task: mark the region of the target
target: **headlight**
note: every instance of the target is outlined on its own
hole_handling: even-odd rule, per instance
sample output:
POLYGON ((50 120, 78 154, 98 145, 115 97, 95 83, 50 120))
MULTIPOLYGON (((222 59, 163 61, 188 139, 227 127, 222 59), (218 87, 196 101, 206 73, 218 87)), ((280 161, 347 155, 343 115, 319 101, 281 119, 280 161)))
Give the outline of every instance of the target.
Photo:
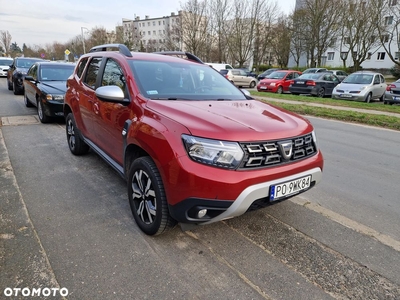
POLYGON ((270 86, 275 86, 277 84, 275 83, 270 83, 270 86))
POLYGON ((319 149, 318 145, 315 131, 312 132, 312 137, 317 149, 319 149))
POLYGON ((57 95, 47 94, 46 96, 46 100, 48 101, 52 100, 59 101, 64 101, 64 95, 57 95))
POLYGON ((182 135, 182 139, 185 146, 186 151, 191 159, 197 162, 221 168, 232 169, 237 168, 243 158, 244 154, 238 143, 225 141, 207 139, 186 135, 182 135))

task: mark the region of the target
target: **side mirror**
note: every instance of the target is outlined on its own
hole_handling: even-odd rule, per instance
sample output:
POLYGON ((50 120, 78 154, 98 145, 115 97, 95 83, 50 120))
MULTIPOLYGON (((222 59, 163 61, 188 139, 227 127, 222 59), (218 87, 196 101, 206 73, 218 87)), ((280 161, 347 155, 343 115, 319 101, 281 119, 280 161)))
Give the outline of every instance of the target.
POLYGON ((25 76, 25 79, 29 81, 35 81, 35 79, 31 76, 25 76))
POLYGON ((111 85, 109 86, 102 86, 98 88, 97 88, 95 93, 97 97, 101 100, 108 102, 115 102, 119 103, 126 102, 124 93, 121 89, 121 88, 115 85, 111 85))

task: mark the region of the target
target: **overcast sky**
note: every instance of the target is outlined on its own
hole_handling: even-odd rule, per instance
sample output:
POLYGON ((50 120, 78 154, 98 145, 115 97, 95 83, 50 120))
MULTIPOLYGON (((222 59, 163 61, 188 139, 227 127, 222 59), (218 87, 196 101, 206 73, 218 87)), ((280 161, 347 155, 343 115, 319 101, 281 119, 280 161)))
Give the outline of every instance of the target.
MULTIPOLYGON (((12 42, 16 42, 21 48, 24 43, 29 46, 52 44, 55 40, 63 44, 81 33, 82 27, 89 29, 96 27, 103 27, 109 30, 114 30, 116 25, 122 25, 122 18, 131 19, 138 15, 142 20, 147 14, 152 18, 167 16, 173 12, 177 13, 181 7, 181 3, 187 2, 179 0, 86 0, 0 0, 0 30, 7 31, 12 35, 12 42)), ((294 8, 296 0, 278 0, 277 2, 283 12, 290 13, 294 8)))

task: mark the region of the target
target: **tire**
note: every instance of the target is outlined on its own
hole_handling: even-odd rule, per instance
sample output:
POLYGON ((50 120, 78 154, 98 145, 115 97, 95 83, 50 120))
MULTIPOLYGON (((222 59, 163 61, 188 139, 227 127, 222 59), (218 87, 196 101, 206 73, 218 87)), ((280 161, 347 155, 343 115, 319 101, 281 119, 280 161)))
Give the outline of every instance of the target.
POLYGON ((66 118, 66 130, 67 140, 71 153, 75 155, 81 155, 86 154, 89 150, 89 146, 85 143, 80 134, 79 130, 77 129, 75 121, 72 113, 69 113, 66 118))
POLYGON ((283 87, 281 86, 279 86, 277 90, 278 95, 279 94, 282 94, 283 92, 283 87))
POLYGON ((39 119, 41 122, 42 123, 48 123, 52 120, 51 119, 49 116, 45 115, 45 113, 43 109, 43 104, 41 100, 39 98, 37 101, 37 111, 39 119))
POLYGON ((326 97, 325 96, 325 89, 324 88, 320 88, 317 93, 317 97, 322 98, 326 97))
POLYGON ((384 101, 384 105, 390 104, 386 101, 384 101))
POLYGON ((26 92, 24 92, 24 103, 26 107, 33 107, 32 103, 30 102, 26 94, 26 92))
POLYGON ((7 80, 8 88, 8 90, 12 91, 13 89, 13 85, 11 80, 11 84, 9 80, 7 80))
POLYGON ((252 81, 249 86, 250 88, 254 88, 256 86, 256 82, 254 81, 252 81))
POLYGON ((146 156, 136 159, 131 165, 128 176, 128 194, 131 210, 134 218, 139 228, 148 235, 158 235, 172 228, 177 223, 172 218, 169 213, 165 192, 160 174, 155 164, 151 158, 146 156))
POLYGON ((371 101, 372 96, 370 92, 366 97, 364 101, 364 102, 368 103, 372 102, 371 101))
POLYGON ((20 94, 20 90, 19 92, 16 82, 14 80, 13 85, 13 91, 14 95, 19 95, 20 94))
POLYGON ((385 97, 385 94, 383 94, 379 99, 380 102, 383 102, 385 97))

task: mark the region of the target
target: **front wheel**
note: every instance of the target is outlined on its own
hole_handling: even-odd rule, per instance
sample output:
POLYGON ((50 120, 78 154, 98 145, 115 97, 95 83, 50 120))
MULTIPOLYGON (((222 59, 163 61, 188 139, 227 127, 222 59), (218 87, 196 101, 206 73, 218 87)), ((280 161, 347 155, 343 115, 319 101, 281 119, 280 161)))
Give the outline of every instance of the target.
POLYGON ((24 92, 24 103, 26 107, 31 107, 33 106, 31 102, 29 100, 26 94, 26 92, 24 92))
POLYGON ((282 94, 283 92, 283 87, 281 86, 279 86, 277 90, 278 95, 279 94, 282 94))
POLYGON ((76 127, 76 124, 72 113, 69 113, 66 118, 66 131, 67 139, 70 151, 75 155, 81 155, 86 153, 89 151, 89 147, 84 141, 80 135, 79 131, 76 127))
POLYGON ((166 231, 174 226, 176 222, 172 218, 169 213, 165 192, 160 174, 153 160, 149 157, 141 157, 136 159, 131 166, 128 177, 128 196, 131 209, 134 219, 141 230, 148 235, 158 235, 166 231))
POLYGON ((14 95, 19 95, 21 92, 19 88, 18 87, 17 81, 16 79, 13 83, 13 91, 14 95))
POLYGON ((364 101, 367 103, 370 103, 372 96, 370 92, 366 97, 364 101))
POLYGON ((38 100, 37 103, 37 111, 39 119, 41 122, 42 123, 49 123, 51 119, 50 117, 46 115, 43 108, 43 104, 41 100, 38 100))

